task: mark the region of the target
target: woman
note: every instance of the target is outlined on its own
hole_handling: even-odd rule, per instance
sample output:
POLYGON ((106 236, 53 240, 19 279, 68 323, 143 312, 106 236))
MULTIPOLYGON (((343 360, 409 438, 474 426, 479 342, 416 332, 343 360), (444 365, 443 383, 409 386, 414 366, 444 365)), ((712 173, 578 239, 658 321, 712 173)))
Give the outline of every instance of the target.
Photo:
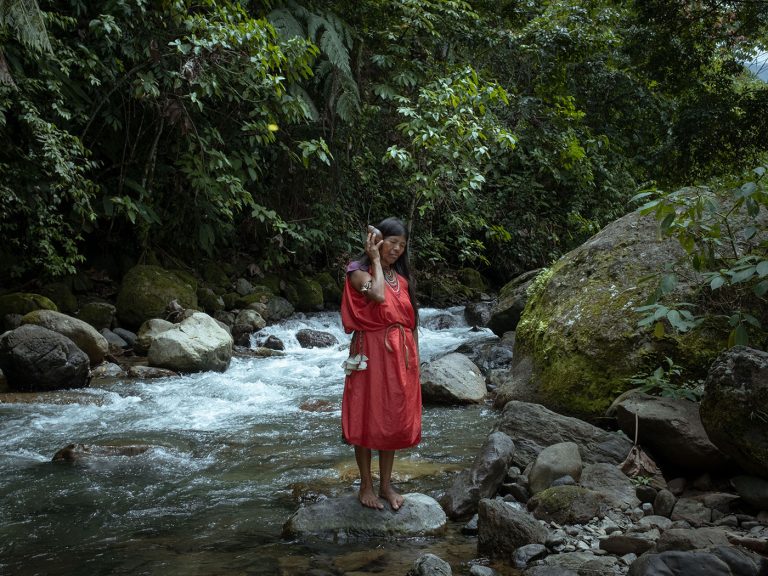
POLYGON ((369 227, 364 254, 348 265, 341 310, 342 322, 346 333, 354 332, 350 348, 350 358, 343 364, 347 373, 342 403, 342 431, 345 440, 354 446, 361 482, 358 497, 363 506, 381 510, 384 506, 379 497, 384 498, 394 510, 400 510, 404 498, 393 489, 391 481, 395 450, 411 447, 419 443, 421 435, 421 391, 419 379, 419 361, 416 335, 417 313, 408 265, 407 252, 408 233, 402 222, 395 218, 387 218, 378 225, 378 230, 369 227), (374 491, 371 472, 372 449, 379 452, 380 485, 378 495, 374 491))

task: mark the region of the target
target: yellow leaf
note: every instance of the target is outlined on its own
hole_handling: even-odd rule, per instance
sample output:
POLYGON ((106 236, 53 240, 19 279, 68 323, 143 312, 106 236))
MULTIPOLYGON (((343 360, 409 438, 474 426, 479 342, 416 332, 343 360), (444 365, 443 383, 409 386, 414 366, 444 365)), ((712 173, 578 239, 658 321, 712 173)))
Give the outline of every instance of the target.
POLYGON ((660 339, 664 336, 665 332, 664 324, 661 322, 657 322, 654 327, 654 335, 655 337, 660 339))

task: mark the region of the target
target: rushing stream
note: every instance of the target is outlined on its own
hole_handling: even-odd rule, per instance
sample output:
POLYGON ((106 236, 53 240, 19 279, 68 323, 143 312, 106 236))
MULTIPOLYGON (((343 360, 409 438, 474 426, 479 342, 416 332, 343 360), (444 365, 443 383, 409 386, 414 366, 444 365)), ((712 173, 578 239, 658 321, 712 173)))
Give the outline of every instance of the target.
MULTIPOLYGON (((397 541, 302 544, 281 539, 282 523, 306 500, 353 490, 356 471, 352 450, 340 438, 340 402, 343 385, 342 363, 349 337, 343 333, 337 312, 295 317, 263 330, 280 338, 286 345, 285 357, 234 359, 226 373, 205 373, 160 380, 117 380, 83 390, 60 393, 58 397, 76 396, 77 403, 0 404, 0 574, 17 576, 117 574, 179 576, 293 574, 405 574, 413 560, 425 551, 434 552, 453 564, 474 557, 476 544, 453 525, 444 538, 397 541), (79 466, 50 462, 58 449, 72 442, 96 445, 151 445, 149 450, 139 455, 94 458, 79 466), (332 332, 343 345, 324 349, 301 349, 293 334, 302 327, 332 332)), ((437 497, 459 469, 468 467, 497 417, 490 405, 463 407, 424 407, 423 441, 417 448, 397 453, 394 477, 401 492, 423 492, 437 497)), ((461 308, 445 310, 422 309, 422 325, 439 315, 451 315, 453 327, 441 330, 419 329, 422 363, 464 344, 493 338, 489 331, 472 332, 463 321, 461 308)))

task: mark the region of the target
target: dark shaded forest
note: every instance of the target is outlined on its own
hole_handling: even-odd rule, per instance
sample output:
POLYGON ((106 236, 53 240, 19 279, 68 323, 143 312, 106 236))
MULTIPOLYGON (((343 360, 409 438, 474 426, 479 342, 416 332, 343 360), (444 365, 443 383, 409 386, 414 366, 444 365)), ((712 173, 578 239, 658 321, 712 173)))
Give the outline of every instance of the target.
POLYGON ((760 164, 768 145, 768 85, 745 67, 768 42, 768 3, 679 0, 514 0, 370 0, 288 1, 6 0, 0 1, 0 268, 4 285, 68 276, 91 267, 118 277, 136 262, 196 266, 207 260, 230 261, 246 257, 257 272, 330 270, 359 247, 364 225, 394 214, 411 226, 414 258, 424 280, 454 276, 462 267, 474 268, 498 285, 524 271, 547 264, 635 206, 629 199, 646 188, 668 190, 746 171, 760 164))

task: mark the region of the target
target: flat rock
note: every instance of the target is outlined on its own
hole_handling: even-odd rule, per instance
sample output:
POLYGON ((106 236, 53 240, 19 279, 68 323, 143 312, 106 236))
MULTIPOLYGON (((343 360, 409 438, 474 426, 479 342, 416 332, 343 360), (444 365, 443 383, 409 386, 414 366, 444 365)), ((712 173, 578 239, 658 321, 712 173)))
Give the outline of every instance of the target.
POLYGON ((344 540, 350 538, 390 538, 435 535, 443 532, 447 523, 447 516, 436 500, 426 495, 418 493, 404 494, 404 505, 397 511, 393 511, 383 499, 384 509, 378 510, 363 507, 358 500, 355 492, 338 497, 327 498, 297 510, 286 522, 283 527, 283 535, 288 538, 344 540))

